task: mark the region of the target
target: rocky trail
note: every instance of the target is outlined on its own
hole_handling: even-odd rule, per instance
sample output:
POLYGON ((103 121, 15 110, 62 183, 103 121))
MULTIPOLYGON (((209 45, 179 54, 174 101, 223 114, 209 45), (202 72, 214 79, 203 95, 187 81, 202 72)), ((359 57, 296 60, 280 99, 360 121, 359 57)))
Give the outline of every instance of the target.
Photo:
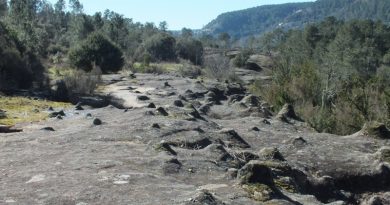
POLYGON ((311 204, 390 204, 390 156, 389 131, 381 124, 370 123, 360 132, 350 136, 339 136, 317 133, 298 117, 291 106, 287 105, 278 113, 271 112, 271 107, 260 98, 252 95, 239 84, 197 80, 169 75, 138 74, 133 78, 116 75, 104 76, 105 87, 100 94, 108 95, 113 99, 111 105, 100 108, 91 108, 83 103, 75 109, 65 110, 65 116, 54 118, 44 122, 18 125, 24 132, 0 134, 0 204, 63 204, 69 205, 104 204, 162 204, 166 205, 183 204, 188 205, 311 204))

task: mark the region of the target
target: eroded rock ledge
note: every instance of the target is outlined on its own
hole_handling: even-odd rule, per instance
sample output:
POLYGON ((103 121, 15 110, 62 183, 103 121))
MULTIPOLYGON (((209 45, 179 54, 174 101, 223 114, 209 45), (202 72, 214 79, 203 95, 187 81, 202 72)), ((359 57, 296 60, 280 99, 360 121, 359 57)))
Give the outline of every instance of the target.
POLYGON ((0 204, 12 202, 19 204, 186 204, 190 205, 205 204, 215 205, 228 204, 385 204, 389 203, 390 171, 389 130, 380 123, 367 124, 360 132, 350 136, 339 136, 317 133, 298 117, 291 105, 287 105, 277 114, 272 112, 269 105, 259 97, 251 95, 240 85, 180 78, 168 75, 137 74, 131 78, 110 84, 110 92, 121 106, 109 106, 92 110, 87 106, 77 106, 73 109, 67 110, 58 118, 58 113, 49 121, 23 126, 23 132, 0 134, 0 171, 0 204), (118 93, 111 92, 119 89, 118 93))

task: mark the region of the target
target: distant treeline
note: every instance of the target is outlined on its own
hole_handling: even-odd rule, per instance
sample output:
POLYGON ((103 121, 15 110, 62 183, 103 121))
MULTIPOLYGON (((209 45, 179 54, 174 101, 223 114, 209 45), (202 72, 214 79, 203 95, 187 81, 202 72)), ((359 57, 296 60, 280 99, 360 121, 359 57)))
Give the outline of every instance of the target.
POLYGON ((305 24, 321 21, 329 16, 334 16, 339 19, 345 20, 362 19, 367 19, 380 20, 386 23, 390 23, 390 0, 318 0, 314 2, 291 3, 276 5, 267 5, 238 11, 230 12, 222 14, 205 26, 204 30, 214 34, 226 32, 234 38, 240 38, 254 36, 271 31, 277 28, 289 29, 294 28, 303 28, 305 24))

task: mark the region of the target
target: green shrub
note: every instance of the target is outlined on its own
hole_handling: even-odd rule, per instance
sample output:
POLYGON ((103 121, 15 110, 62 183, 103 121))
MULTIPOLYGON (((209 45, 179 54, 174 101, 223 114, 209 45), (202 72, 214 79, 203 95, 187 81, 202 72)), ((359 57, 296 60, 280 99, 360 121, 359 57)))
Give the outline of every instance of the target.
POLYGON ((138 50, 137 52, 139 56, 138 60, 142 61, 145 59, 143 59, 145 55, 149 55, 151 61, 172 61, 176 60, 176 56, 175 47, 176 42, 175 38, 167 34, 163 33, 158 33, 145 40, 145 41, 138 50))
POLYGON ((233 59, 233 63, 235 66, 241 68, 239 67, 243 67, 245 66, 247 62, 250 57, 251 54, 253 54, 253 52, 249 50, 245 50, 240 53, 233 59))
POLYGON ((190 38, 186 38, 184 39, 180 39, 177 44, 176 47, 177 53, 180 58, 191 61, 194 65, 201 65, 203 62, 203 53, 204 51, 202 43, 200 41, 190 38))
POLYGON ((122 51, 113 43, 101 34, 99 33, 94 33, 89 35, 85 41, 81 42, 81 45, 77 47, 71 49, 69 53, 69 58, 71 65, 77 68, 81 69, 85 71, 91 71, 94 65, 100 67, 103 73, 115 72, 120 70, 124 64, 124 60, 122 51))
POLYGON ((43 72, 43 67, 40 62, 35 55, 30 52, 25 51, 24 47, 13 32, 9 30, 0 22, 0 90, 9 90, 22 88, 23 89, 30 89, 34 81, 44 81, 43 72))

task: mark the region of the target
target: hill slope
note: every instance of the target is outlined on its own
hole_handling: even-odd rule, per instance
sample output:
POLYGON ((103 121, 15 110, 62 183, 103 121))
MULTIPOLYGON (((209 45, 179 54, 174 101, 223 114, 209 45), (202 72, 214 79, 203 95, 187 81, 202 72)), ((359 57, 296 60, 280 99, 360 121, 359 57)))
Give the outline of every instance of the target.
POLYGON ((297 3, 292 3, 277 5, 271 5, 261 6, 244 10, 225 13, 221 15, 204 27, 204 31, 214 34, 225 32, 229 33, 230 35, 238 38, 247 36, 260 34, 278 28, 294 28, 301 27, 307 23, 320 21, 326 17, 331 16, 346 20, 353 19, 368 19, 381 20, 387 23, 390 23, 390 1, 386 0, 319 0, 315 2, 297 3))

